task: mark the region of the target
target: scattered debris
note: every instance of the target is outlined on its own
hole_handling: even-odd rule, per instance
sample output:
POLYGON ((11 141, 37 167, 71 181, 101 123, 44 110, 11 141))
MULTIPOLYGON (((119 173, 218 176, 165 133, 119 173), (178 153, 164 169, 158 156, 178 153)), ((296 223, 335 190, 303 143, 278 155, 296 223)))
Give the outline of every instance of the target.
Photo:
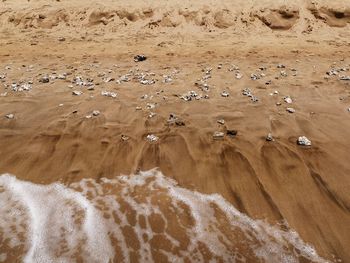
POLYGON ((14 83, 12 85, 11 83, 12 90, 16 92, 28 91, 32 89, 32 85, 28 83, 25 83, 21 85, 14 83))
POLYGON ((254 96, 249 88, 244 88, 246 89, 242 90, 242 94, 245 96, 250 97, 252 102, 256 102, 260 100, 255 96, 254 96))
POLYGON ((306 146, 311 146, 311 142, 308 138, 304 136, 300 136, 297 141, 298 146, 299 145, 306 146))
POLYGON ((185 126, 185 123, 178 118, 175 114, 170 114, 169 119, 168 117, 167 123, 171 125, 171 124, 175 124, 177 126, 185 126))

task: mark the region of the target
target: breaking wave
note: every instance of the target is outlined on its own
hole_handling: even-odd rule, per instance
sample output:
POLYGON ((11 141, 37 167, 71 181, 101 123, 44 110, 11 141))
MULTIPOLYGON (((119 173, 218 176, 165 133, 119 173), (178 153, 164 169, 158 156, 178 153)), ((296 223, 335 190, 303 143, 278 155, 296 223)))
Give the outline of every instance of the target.
POLYGON ((0 262, 138 262, 304 262, 327 262, 316 253, 313 247, 303 242, 297 233, 287 227, 272 226, 265 222, 252 219, 241 213, 221 196, 217 194, 206 195, 183 188, 157 170, 153 170, 133 175, 99 180, 85 179, 67 186, 59 183, 41 185, 19 180, 14 176, 7 174, 0 176, 0 262))

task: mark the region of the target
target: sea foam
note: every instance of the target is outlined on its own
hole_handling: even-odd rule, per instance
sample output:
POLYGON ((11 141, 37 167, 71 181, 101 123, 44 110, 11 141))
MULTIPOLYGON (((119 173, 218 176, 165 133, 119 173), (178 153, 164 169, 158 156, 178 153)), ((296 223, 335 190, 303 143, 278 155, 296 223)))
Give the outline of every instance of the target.
POLYGON ((327 262, 318 255, 313 247, 303 241, 294 230, 283 230, 259 220, 254 220, 241 213, 221 196, 217 194, 207 195, 180 187, 176 182, 155 169, 134 175, 99 180, 85 179, 67 186, 59 183, 41 185, 19 180, 14 176, 6 174, 0 176, 0 262, 22 261, 27 262, 154 262, 201 262, 205 261, 214 262, 298 262, 302 259, 311 262, 327 262))

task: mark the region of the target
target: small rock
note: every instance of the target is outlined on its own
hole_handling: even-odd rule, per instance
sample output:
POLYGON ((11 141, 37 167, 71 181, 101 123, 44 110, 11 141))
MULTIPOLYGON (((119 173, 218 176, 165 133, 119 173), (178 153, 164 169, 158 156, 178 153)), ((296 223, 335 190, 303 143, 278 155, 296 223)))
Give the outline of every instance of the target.
POLYGON ((59 36, 58 41, 63 42, 66 40, 64 37, 60 37, 59 36))
POLYGON ((267 137, 266 135, 266 141, 274 141, 274 139, 271 133, 268 133, 267 137))
POLYGON ((175 122, 176 125, 179 126, 185 126, 185 123, 182 121, 177 119, 175 122))
POLYGON ((40 78, 39 81, 39 82, 44 83, 48 83, 50 80, 49 76, 44 76, 40 78))
POLYGON ((125 135, 121 135, 121 140, 124 141, 128 141, 130 138, 129 137, 125 135))
POLYGON ((221 94, 222 97, 229 97, 229 93, 225 91, 224 90, 221 94))
POLYGON ((236 130, 227 130, 226 134, 231 137, 235 137, 237 135, 238 131, 236 130))
POLYGON ((92 113, 93 116, 99 116, 100 115, 100 111, 96 110, 95 109, 92 113))
POLYGON ((146 108, 149 109, 153 109, 157 106, 153 103, 147 103, 146 108))
POLYGON ((137 105, 136 110, 142 110, 142 107, 138 106, 137 105))
POLYGON ((81 91, 74 91, 73 90, 72 95, 79 96, 83 94, 83 92, 81 91))
POLYGON ((295 113, 295 109, 293 108, 287 108, 286 111, 290 113, 295 113))
POLYGON ((213 138, 215 140, 219 140, 223 139, 225 134, 222 132, 216 131, 215 133, 214 131, 213 138))
POLYGON ((156 113, 152 112, 150 112, 148 116, 150 118, 152 118, 157 115, 156 113))
POLYGON ((223 125, 225 124, 225 120, 224 119, 220 119, 216 121, 220 124, 223 125))
POLYGON ((137 62, 141 62, 146 60, 148 58, 146 56, 142 55, 137 55, 135 56, 134 57, 134 61, 137 62))
POLYGON ((307 146, 311 146, 311 142, 308 138, 304 136, 300 136, 297 141, 297 144, 300 145, 307 146))
POLYGON ((241 79, 243 76, 240 72, 236 72, 235 75, 236 80, 237 79, 241 79))
POLYGON ((159 136, 158 138, 157 136, 153 134, 149 134, 149 136, 148 134, 146 138, 149 142, 153 143, 151 142, 157 142, 159 140, 159 136))
POLYGON ((14 119, 14 114, 9 114, 5 115, 6 118, 9 119, 14 119))
POLYGON ((103 91, 102 90, 101 95, 104 96, 115 98, 117 97, 117 93, 108 91, 103 91))
POLYGON ((342 76, 340 79, 340 80, 349 81, 350 81, 350 76, 342 76))
POLYGON ((284 100, 286 103, 291 104, 293 102, 291 98, 289 97, 285 97, 284 100))

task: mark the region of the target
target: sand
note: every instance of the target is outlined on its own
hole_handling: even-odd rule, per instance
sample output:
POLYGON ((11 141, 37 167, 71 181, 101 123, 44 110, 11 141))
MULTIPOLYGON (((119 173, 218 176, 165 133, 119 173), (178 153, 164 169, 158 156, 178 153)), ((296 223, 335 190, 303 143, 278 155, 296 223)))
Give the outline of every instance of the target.
POLYGON ((127 175, 158 167, 163 174, 176 180, 181 187, 207 194, 219 193, 241 212, 254 219, 262 219, 274 225, 285 219, 304 241, 314 246, 319 255, 329 260, 350 261, 350 194, 349 133, 350 81, 338 79, 341 75, 350 76, 349 70, 332 77, 325 73, 332 68, 350 68, 349 54, 350 4, 343 1, 208 1, 155 2, 138 0, 127 4, 122 1, 26 1, 14 0, 0 2, 0 74, 6 74, 0 89, 0 93, 8 92, 0 98, 0 173, 10 173, 22 180, 43 184, 58 182, 68 185, 84 178, 111 178, 123 174, 127 175), (135 80, 119 84, 114 81, 104 83, 102 73, 117 79, 131 71, 156 73, 147 77, 158 80, 152 85, 143 85, 135 80), (80 86, 69 87, 74 76, 90 77, 98 84, 92 91, 80 86), (2 85, 33 79, 31 91, 14 92, 2 85), (201 91, 195 84, 205 73, 205 68, 212 68, 208 92, 201 91), (178 97, 192 90, 209 95, 209 99, 185 101, 178 97), (51 80, 48 84, 37 81, 43 76, 43 75, 70 73, 65 80, 51 80), (213 140, 213 132, 228 130, 239 131, 234 138, 227 136, 222 140, 213 140), (299 147, 296 142, 299 136, 305 136, 313 142, 311 147, 299 147), (170 125, 167 121, 172 112, 184 122, 184 126, 170 125), (241 93, 247 87, 260 99, 255 103, 241 93), (147 57, 145 62, 134 63, 133 56, 144 53, 147 57), (100 95, 103 90, 117 92, 117 99, 100 95), (159 137, 159 141, 150 144, 145 138, 151 133, 159 137), (250 77, 252 73, 264 73, 266 77, 253 81, 250 77), (235 77, 234 64, 243 76, 240 80, 235 77), (163 75, 171 75, 174 80, 165 84, 163 75), (98 110, 101 115, 86 118, 93 110, 98 110), (271 142, 264 140, 269 132, 275 140, 271 142), (282 99, 289 95, 293 101, 290 105, 282 99), (72 96, 74 90, 84 91, 81 96, 72 96), (147 103, 157 104, 153 110, 147 109, 147 103), (293 107, 296 113, 287 113, 287 107, 293 107), (230 94, 227 98, 220 95, 225 90, 230 94), (14 114, 14 119, 5 118, 6 114, 14 114), (217 123, 220 118, 226 120, 224 125, 217 123), (147 117, 151 111, 157 114, 151 118, 147 117), (129 140, 121 140, 122 135, 128 136, 129 140), (287 68, 277 68, 281 63, 287 68), (267 67, 262 72, 258 67, 267 67))

